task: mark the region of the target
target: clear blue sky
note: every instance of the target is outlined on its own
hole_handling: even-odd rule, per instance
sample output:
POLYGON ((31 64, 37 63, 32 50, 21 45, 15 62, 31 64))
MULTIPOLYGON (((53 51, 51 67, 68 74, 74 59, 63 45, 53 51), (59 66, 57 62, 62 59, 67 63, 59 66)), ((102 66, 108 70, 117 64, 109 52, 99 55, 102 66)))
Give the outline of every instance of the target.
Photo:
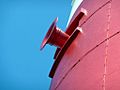
POLYGON ((71 8, 71 1, 73 0, 0 0, 0 90, 48 90, 49 88, 50 83, 51 79, 48 76, 48 75, 53 63, 53 58, 55 50, 55 48, 48 45, 40 52, 39 50, 40 44, 46 33, 50 25, 56 16, 60 17, 57 25, 62 29, 65 30, 66 25, 68 20, 71 8))

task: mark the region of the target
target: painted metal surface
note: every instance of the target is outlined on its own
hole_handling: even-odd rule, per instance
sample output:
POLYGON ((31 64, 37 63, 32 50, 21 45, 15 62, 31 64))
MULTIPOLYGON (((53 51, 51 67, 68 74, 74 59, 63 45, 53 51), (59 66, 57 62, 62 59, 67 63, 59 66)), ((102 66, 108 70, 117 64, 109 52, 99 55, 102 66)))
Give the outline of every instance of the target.
MULTIPOLYGON (((71 44, 64 54, 64 55, 61 59, 51 83, 50 89, 53 90, 120 90, 120 84, 119 86, 120 80, 120 52, 120 25, 119 20, 120 12, 120 0, 84 0, 80 6, 78 8, 76 12, 72 18, 68 26, 72 23, 75 18, 79 13, 81 8, 82 8, 86 9, 88 13, 87 17, 82 18, 79 22, 78 26, 82 28, 83 32, 83 33, 78 35, 77 37, 71 44)), ((69 30, 65 32, 71 32, 69 30)))
POLYGON ((44 39, 43 40, 42 44, 41 45, 41 49, 43 49, 46 44, 54 45, 55 46, 59 48, 62 48, 67 40, 70 36, 57 27, 56 24, 58 20, 58 18, 56 18, 51 25, 44 39))
POLYGON ((79 33, 83 33, 81 32, 81 28, 76 28, 76 29, 70 37, 66 42, 64 45, 60 50, 57 55, 54 63, 52 67, 50 72, 49 77, 53 78, 57 68, 60 62, 66 51, 69 47, 71 44, 76 38, 79 33))
MULTIPOLYGON (((79 24, 79 21, 84 17, 87 15, 87 11, 83 8, 81 8, 79 14, 78 13, 77 17, 74 18, 74 19, 67 28, 66 30, 66 34, 70 35, 75 31, 79 24)), ((54 59, 56 59, 56 57, 60 50, 60 48, 57 48, 56 53, 55 51, 54 59)))

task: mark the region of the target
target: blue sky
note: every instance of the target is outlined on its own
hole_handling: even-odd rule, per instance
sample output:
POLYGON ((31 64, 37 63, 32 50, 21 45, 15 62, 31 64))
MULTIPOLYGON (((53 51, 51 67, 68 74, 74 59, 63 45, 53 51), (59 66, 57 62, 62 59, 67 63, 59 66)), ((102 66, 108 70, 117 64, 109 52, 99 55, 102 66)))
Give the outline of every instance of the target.
POLYGON ((40 49, 40 45, 50 25, 55 18, 56 17, 60 18, 59 19, 57 24, 61 29, 65 30, 66 25, 68 20, 71 8, 71 0, 0 0, 0 90, 48 90, 49 88, 50 83, 51 79, 48 76, 48 75, 53 63, 53 58, 55 50, 55 47, 52 47, 48 45, 42 51, 38 50, 40 49))

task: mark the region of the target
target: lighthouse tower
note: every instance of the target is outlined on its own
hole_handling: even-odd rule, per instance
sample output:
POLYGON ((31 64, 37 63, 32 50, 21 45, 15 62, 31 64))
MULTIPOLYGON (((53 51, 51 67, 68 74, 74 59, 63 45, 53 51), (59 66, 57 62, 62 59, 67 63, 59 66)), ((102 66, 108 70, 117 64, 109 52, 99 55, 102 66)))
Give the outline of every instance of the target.
POLYGON ((52 24, 41 45, 41 49, 42 48, 47 44, 51 44, 57 47, 54 58, 54 63, 52 67, 49 75, 52 79, 51 83, 50 90, 120 90, 120 17, 120 0, 83 0, 81 3, 81 0, 73 0, 72 5, 73 8, 71 12, 70 19, 68 20, 68 24, 65 32, 64 32, 58 28, 56 24, 57 24, 58 18, 55 19, 52 24))

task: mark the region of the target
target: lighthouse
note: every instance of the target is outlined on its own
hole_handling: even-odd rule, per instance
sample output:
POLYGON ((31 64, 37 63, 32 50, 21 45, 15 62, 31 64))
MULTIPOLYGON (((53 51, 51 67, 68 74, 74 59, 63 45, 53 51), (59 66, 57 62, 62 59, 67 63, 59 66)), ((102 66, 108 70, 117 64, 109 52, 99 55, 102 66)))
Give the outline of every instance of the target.
POLYGON ((53 46, 57 47, 54 57, 54 63, 51 69, 49 76, 52 79, 50 87, 50 90, 120 90, 120 37, 120 0, 83 0, 81 3, 81 0, 73 0, 72 3, 72 8, 70 17, 67 24, 66 31, 64 32, 58 27, 57 26, 58 18, 55 19, 51 25, 41 45, 41 49, 43 49, 46 44, 49 44, 53 46))

